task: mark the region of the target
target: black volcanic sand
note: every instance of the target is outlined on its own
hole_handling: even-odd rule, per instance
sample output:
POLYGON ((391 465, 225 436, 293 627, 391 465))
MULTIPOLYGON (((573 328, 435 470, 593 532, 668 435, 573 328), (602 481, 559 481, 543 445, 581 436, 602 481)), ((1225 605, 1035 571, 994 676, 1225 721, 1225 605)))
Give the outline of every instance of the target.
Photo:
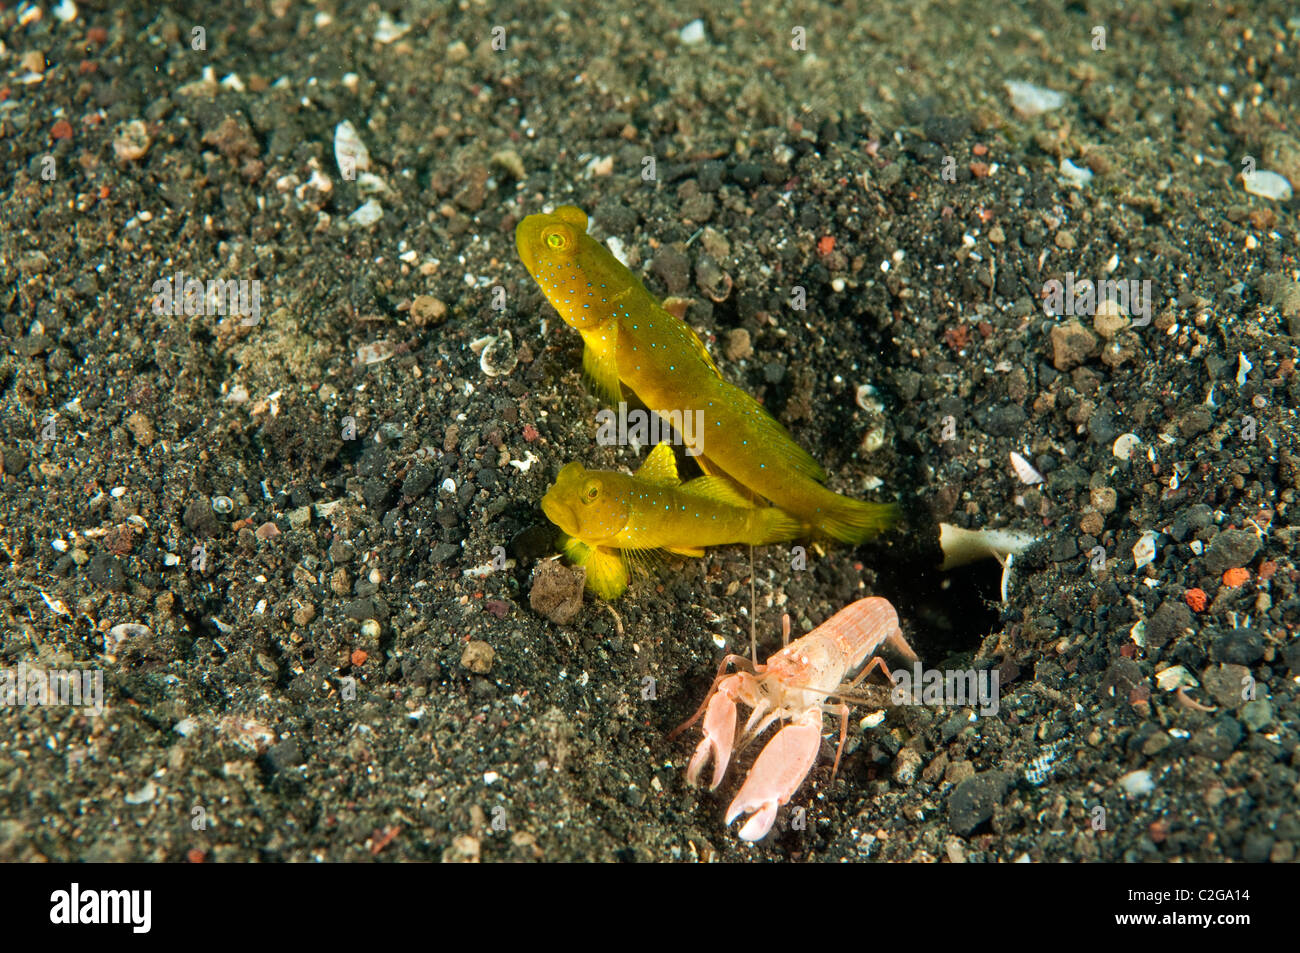
POLYGON ((82 1, 72 22, 0 12, 3 322, 0 326, 0 556, 4 666, 102 669, 108 711, 7 707, 0 739, 0 859, 105 860, 1293 860, 1299 839, 1297 730, 1296 439, 1297 203, 1246 192, 1242 159, 1300 182, 1294 4, 1072 4, 871 4, 871 15, 755 2, 705 17, 699 43, 681 39, 692 12, 592 4, 528 17, 467 4, 269 3, 261 14, 218 4, 195 20, 142 4, 82 1), (755 552, 759 651, 778 647, 782 611, 802 634, 856 597, 887 596, 927 666, 998 670, 1000 711, 977 719, 971 706, 857 708, 840 775, 830 778, 831 741, 795 801, 808 823, 747 846, 721 819, 757 749, 746 750, 715 795, 683 783, 696 732, 666 737, 701 701, 724 651, 749 651, 749 552, 739 546, 665 564, 609 608, 590 600, 563 626, 529 607, 533 570, 555 550, 538 500, 564 462, 635 469, 646 449, 598 446, 578 335, 556 317, 517 259, 512 232, 524 214, 576 202, 657 294, 679 296, 727 378, 754 393, 827 468, 836 491, 904 504, 905 525, 870 546, 809 548, 805 570, 780 546, 755 552), (1043 284, 1070 274, 1151 282, 1150 324, 1044 314, 1043 284), (154 313, 153 283, 176 274, 263 282, 261 318, 154 313), (1042 540, 1014 560, 1005 603, 996 561, 939 573, 938 523, 1024 531, 1042 540), (369 176, 341 177, 333 138, 349 119, 370 151, 369 176), (1029 117, 1012 108, 1008 79, 1059 90, 1060 108, 1029 117), (381 6, 410 30, 376 42, 381 6), (1027 486, 1010 469, 1017 450, 1045 480, 1027 486), (1135 569, 1133 547, 1155 533, 1155 561, 1135 569), (371 198, 384 214, 370 225, 349 218, 371 198), (1128 461, 1112 451, 1125 432, 1142 440, 1128 461), (1061 175, 1063 159, 1094 175, 1083 185, 1061 175))

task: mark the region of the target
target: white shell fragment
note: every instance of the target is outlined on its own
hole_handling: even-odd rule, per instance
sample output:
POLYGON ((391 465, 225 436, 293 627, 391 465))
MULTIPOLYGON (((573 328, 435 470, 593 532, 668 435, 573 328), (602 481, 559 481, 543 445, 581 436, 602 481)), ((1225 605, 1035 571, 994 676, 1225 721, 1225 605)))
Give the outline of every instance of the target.
POLYGON ((480 354, 480 367, 484 374, 490 377, 502 376, 509 373, 517 366, 518 360, 511 333, 504 329, 499 336, 486 338, 480 354))
POLYGON ((1064 95, 1056 91, 1030 83, 1016 80, 1010 80, 1003 83, 1010 97, 1013 108, 1023 117, 1031 117, 1041 113, 1057 109, 1064 105, 1066 100, 1064 95))
POLYGON ((382 206, 376 199, 370 199, 362 205, 348 217, 348 223, 363 227, 373 225, 384 217, 384 211, 382 206))
POLYGON ((105 654, 113 654, 120 644, 131 639, 143 638, 152 636, 152 631, 148 626, 138 623, 122 623, 112 627, 105 637, 105 654))
POLYGON ((526 451, 525 459, 521 460, 515 459, 508 461, 509 465, 516 467, 521 472, 528 472, 533 463, 538 462, 538 458, 530 451, 526 451))
MULTIPOLYGON (((482 578, 490 575, 494 572, 498 570, 498 566, 492 561, 473 567, 462 570, 462 576, 468 578, 482 578)), ((516 561, 512 558, 507 558, 503 565, 504 569, 513 569, 516 565, 516 561)))
POLYGON ((1131 433, 1126 433, 1118 437, 1114 443, 1112 450, 1113 455, 1120 460, 1130 460, 1133 452, 1142 442, 1140 438, 1135 434, 1131 433))
POLYGON ((1236 379, 1237 386, 1242 387, 1245 385, 1248 373, 1254 366, 1249 360, 1244 353, 1239 352, 1239 364, 1236 379))
POLYGON ((70 612, 63 601, 58 599, 53 599, 41 589, 40 593, 45 603, 49 609, 57 615, 64 616, 71 616, 70 612))
POLYGON ((886 715, 885 711, 882 709, 870 713, 861 720, 860 725, 861 730, 865 730, 877 727, 884 722, 886 715))
POLYGON ((1117 780, 1119 785, 1128 795, 1140 795, 1149 793, 1155 789, 1155 785, 1149 770, 1138 770, 1125 774, 1117 780))
POLYGON ((1154 561, 1157 554, 1157 541, 1159 534, 1148 530, 1142 535, 1132 549, 1136 570, 1139 570, 1154 561))
POLYGON ((1243 174, 1244 188, 1250 194, 1261 197, 1285 202, 1291 199, 1293 192, 1291 184, 1285 177, 1275 172, 1264 170, 1257 170, 1250 174, 1243 174))
POLYGON ((1156 674, 1157 685, 1164 691, 1173 691, 1179 688, 1198 688, 1198 680, 1183 666, 1177 665, 1166 669, 1156 674))
POLYGON ((127 804, 134 805, 146 804, 154 800, 157 794, 157 788, 151 780, 146 782, 144 786, 137 791, 128 793, 124 795, 124 800, 127 804))
POLYGON ((356 352, 356 363, 360 365, 369 365, 389 360, 396 352, 396 346, 388 340, 381 340, 360 345, 356 352))
POLYGON ((346 179, 350 179, 360 172, 369 171, 371 164, 370 155, 356 128, 350 120, 343 120, 335 127, 334 148, 336 162, 341 176, 346 179))
POLYGON ((1076 165, 1066 158, 1062 158, 1059 165, 1060 175, 1073 186, 1081 188, 1089 184, 1095 174, 1089 168, 1076 165))
POLYGON ((994 558, 1004 563, 1009 555, 1017 555, 1037 541, 1037 537, 1029 533, 1005 530, 968 530, 951 524, 941 523, 939 543, 945 557, 941 569, 945 571, 984 558, 994 558))
POLYGON ((1022 483, 1029 485, 1042 483, 1044 479, 1041 473, 1029 463, 1027 459, 1015 451, 1010 451, 1010 460, 1013 470, 1022 483))
POLYGON ((173 731, 183 736, 187 737, 191 735, 200 727, 199 722, 195 717, 186 717, 173 725, 173 731))
POLYGON ((707 38, 704 22, 699 18, 690 22, 679 31, 679 37, 682 43, 686 45, 693 45, 702 42, 707 38))
POLYGON ((385 45, 390 44, 408 32, 412 28, 409 24, 392 20, 391 16, 386 12, 380 15, 372 38, 377 42, 385 45))
POLYGON ((1139 647, 1145 648, 1146 644, 1146 624, 1145 620, 1139 620, 1130 628, 1130 639, 1139 647))
POLYGON ((860 409, 868 412, 881 413, 884 409, 884 403, 877 397, 878 391, 873 385, 864 383, 858 386, 855 393, 855 402, 860 409))

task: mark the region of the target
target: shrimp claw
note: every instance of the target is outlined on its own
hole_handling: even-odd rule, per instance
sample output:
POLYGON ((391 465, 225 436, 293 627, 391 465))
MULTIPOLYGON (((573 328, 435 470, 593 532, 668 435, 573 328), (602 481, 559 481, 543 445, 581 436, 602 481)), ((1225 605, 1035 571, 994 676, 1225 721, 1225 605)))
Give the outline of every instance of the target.
POLYGON ((779 730, 761 752, 740 790, 728 809, 725 820, 728 825, 739 816, 755 812, 738 833, 743 840, 756 841, 765 836, 773 825, 778 809, 789 801, 813 767, 819 751, 822 728, 821 711, 815 709, 804 716, 802 721, 793 722, 779 730))
POLYGON ((714 761, 714 769, 709 789, 716 789, 723 779, 734 745, 737 717, 736 699, 733 694, 739 675, 732 675, 722 681, 709 701, 702 726, 703 736, 687 767, 687 779, 690 784, 696 784, 700 773, 711 757, 714 761))

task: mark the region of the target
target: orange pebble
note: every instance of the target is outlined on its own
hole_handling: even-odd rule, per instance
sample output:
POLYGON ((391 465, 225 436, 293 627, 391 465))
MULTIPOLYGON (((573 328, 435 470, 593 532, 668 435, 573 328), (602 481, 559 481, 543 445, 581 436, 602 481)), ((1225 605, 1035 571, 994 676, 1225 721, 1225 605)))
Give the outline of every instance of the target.
POLYGON ((368 653, 365 650, 357 649, 351 653, 351 662, 353 666, 361 667, 365 663, 368 657, 368 653))
POLYGON ((834 248, 835 244, 835 239, 831 236, 823 236, 818 242, 817 247, 819 254, 824 257, 830 255, 834 248))
POLYGON ((1229 588, 1236 588, 1245 584, 1250 579, 1250 571, 1244 568, 1233 568, 1226 571, 1223 575, 1223 584, 1229 588))
POLYGON ((1184 595, 1184 599, 1192 610, 1198 613, 1203 612, 1207 604, 1207 596, 1205 592, 1197 587, 1186 591, 1184 595))

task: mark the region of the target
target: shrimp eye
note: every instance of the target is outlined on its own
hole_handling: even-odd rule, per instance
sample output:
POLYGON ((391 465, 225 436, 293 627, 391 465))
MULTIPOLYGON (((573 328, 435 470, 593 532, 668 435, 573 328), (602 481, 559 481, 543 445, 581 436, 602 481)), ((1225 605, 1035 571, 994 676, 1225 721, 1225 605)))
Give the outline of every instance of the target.
POLYGON ((557 251, 565 251, 571 246, 571 237, 565 229, 561 227, 556 227, 547 231, 544 236, 544 240, 548 248, 557 251))
POLYGON ((600 486, 598 482, 594 480, 590 480, 585 485, 582 498, 585 504, 593 502, 599 497, 600 491, 600 486))

